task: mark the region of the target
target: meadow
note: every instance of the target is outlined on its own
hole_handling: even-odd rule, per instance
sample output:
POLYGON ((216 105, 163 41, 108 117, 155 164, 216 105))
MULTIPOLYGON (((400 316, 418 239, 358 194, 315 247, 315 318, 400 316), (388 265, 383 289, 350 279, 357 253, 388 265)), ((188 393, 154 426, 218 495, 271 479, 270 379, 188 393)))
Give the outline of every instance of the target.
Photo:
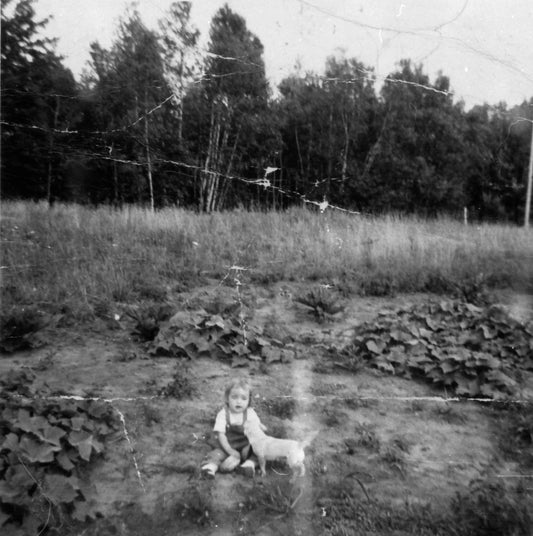
POLYGON ((166 209, 155 212, 137 207, 118 209, 107 207, 92 208, 75 205, 48 205, 6 201, 2 205, 2 300, 5 308, 14 305, 35 305, 52 309, 63 308, 77 317, 91 316, 96 305, 108 302, 129 302, 200 284, 206 278, 223 279, 231 266, 245 267, 251 281, 259 283, 282 281, 314 281, 337 286, 346 292, 363 295, 392 295, 397 292, 456 292, 474 287, 511 287, 517 290, 531 289, 533 285, 533 234, 526 229, 508 225, 468 225, 449 219, 424 220, 398 216, 369 217, 330 211, 323 213, 298 207, 284 212, 235 212, 200 214, 177 209, 166 209))
POLYGON ((201 214, 171 208, 154 212, 136 207, 115 208, 4 202, 1 215, 2 335, 0 351, 0 449, 0 530, 6 535, 187 535, 361 535, 530 536, 533 519, 531 479, 533 460, 533 232, 505 225, 466 225, 448 218, 429 220, 396 216, 373 217, 296 208, 283 212, 234 212, 201 214), (272 436, 298 438, 319 432, 306 453, 306 476, 291 482, 284 462, 268 463, 266 476, 249 479, 237 474, 217 474, 214 480, 201 479, 199 464, 210 448, 208 438, 228 380, 236 375, 249 379, 255 408, 272 436))

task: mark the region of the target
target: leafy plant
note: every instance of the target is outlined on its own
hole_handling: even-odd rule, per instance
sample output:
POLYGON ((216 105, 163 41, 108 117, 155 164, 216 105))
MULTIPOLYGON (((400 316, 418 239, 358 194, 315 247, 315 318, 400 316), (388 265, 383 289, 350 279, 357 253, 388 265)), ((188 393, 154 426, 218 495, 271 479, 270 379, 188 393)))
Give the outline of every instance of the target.
POLYGON ((86 469, 93 460, 104 452, 104 439, 117 431, 116 419, 108 405, 93 401, 81 401, 56 398, 29 398, 25 395, 33 394, 27 383, 30 379, 19 376, 19 382, 25 383, 24 387, 13 388, 14 377, 3 383, 4 389, 0 395, 0 437, 4 438, 0 446, 0 524, 3 530, 14 530, 19 527, 27 534, 36 534, 61 523, 62 517, 67 514, 80 521, 93 518, 97 515, 93 491, 84 477, 86 469))
POLYGON ((249 511, 254 510, 260 506, 270 512, 285 515, 291 513, 303 494, 303 489, 287 480, 283 481, 274 481, 254 483, 252 490, 248 493, 244 503, 244 508, 249 511))
POLYGON ((294 356, 294 351, 286 348, 282 348, 282 342, 274 339, 267 340, 263 335, 263 330, 260 326, 248 325, 242 316, 236 315, 230 316, 225 318, 217 314, 213 315, 201 309, 194 311, 181 311, 177 313, 164 324, 152 344, 150 350, 151 355, 167 355, 177 357, 187 357, 191 359, 202 356, 222 359, 231 361, 232 366, 246 366, 253 362, 260 363, 286 362, 292 360, 294 356))
POLYGON ((211 489, 204 486, 199 482, 194 482, 184 491, 183 498, 177 503, 177 512, 180 517, 188 520, 197 525, 205 526, 212 524, 213 512, 213 502, 211 489))
POLYGON ((0 320, 0 351, 10 353, 21 350, 36 348, 43 345, 46 342, 39 332, 53 321, 54 317, 34 307, 21 307, 15 306, 6 312, 2 313, 0 320))
POLYGON ((188 373, 187 369, 180 366, 178 366, 175 371, 170 383, 159 391, 159 395, 167 397, 172 397, 177 399, 190 398, 195 393, 195 389, 187 373, 188 373))
POLYGON ((316 289, 312 290, 305 294, 295 297, 295 301, 309 308, 317 321, 321 323, 327 320, 331 320, 334 315, 340 312, 345 308, 339 302, 338 298, 328 289, 324 287, 319 287, 316 289))
POLYGON ((380 447, 380 442, 374 430, 370 425, 363 423, 356 423, 355 430, 354 440, 356 445, 365 447, 370 450, 378 450, 380 447))
POLYGON ((127 310, 126 314, 136 322, 135 324, 133 333, 139 337, 143 341, 153 341, 159 332, 161 323, 168 320, 171 316, 173 312, 172 307, 167 304, 162 305, 160 304, 152 304, 135 309, 131 308, 127 310))
POLYGON ((458 395, 494 398, 512 394, 517 390, 521 369, 533 370, 533 323, 525 324, 510 317, 503 308, 495 306, 484 308, 458 301, 443 301, 419 305, 389 313, 380 313, 375 321, 365 323, 358 327, 352 343, 342 350, 341 355, 347 368, 362 358, 372 366, 384 371, 399 375, 421 377, 458 395))

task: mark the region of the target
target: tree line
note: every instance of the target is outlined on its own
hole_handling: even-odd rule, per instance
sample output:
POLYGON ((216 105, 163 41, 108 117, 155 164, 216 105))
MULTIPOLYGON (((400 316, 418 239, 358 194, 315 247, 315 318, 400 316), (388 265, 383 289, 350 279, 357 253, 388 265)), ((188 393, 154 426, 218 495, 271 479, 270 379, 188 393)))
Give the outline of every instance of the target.
POLYGON ((327 58, 324 74, 295 72, 283 80, 273 94, 265 74, 262 43, 247 27, 244 19, 225 5, 212 18, 207 49, 199 50, 199 34, 190 21, 190 2, 174 2, 156 30, 147 29, 133 6, 123 16, 110 49, 91 43, 89 64, 78 82, 55 51, 55 41, 42 37, 41 30, 48 20, 37 20, 32 0, 6 1, 1 18, 2 173, 1 197, 100 204, 142 203, 155 207, 174 205, 205 211, 238 208, 280 209, 309 200, 364 212, 395 211, 428 215, 461 213, 464 206, 478 219, 519 221, 523 218, 533 99, 509 110, 504 101, 494 106, 480 104, 467 111, 462 101, 454 102, 449 78, 441 73, 432 82, 421 66, 405 59, 384 80, 379 91, 373 69, 354 58, 338 55, 327 58))

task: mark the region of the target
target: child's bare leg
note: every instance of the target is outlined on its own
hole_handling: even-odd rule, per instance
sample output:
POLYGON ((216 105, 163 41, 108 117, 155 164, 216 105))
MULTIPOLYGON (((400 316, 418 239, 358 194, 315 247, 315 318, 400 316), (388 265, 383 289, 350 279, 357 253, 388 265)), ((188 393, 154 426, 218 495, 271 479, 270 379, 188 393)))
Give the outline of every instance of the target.
POLYGON ((202 464, 201 469, 202 473, 206 476, 212 478, 219 469, 223 461, 227 458, 227 454, 221 449, 215 449, 209 453, 202 464))
POLYGON ((219 468, 221 472, 231 472, 233 471, 239 466, 240 462, 240 458, 239 458, 232 456, 228 456, 225 452, 225 458, 220 465, 219 468))

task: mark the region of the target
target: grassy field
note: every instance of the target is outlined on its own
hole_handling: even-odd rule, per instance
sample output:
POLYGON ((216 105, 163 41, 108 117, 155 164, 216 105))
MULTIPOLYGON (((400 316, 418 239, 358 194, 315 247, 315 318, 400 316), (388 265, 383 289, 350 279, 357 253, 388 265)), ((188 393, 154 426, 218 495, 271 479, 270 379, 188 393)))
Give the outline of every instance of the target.
POLYGON ((2 248, 2 299, 4 306, 33 304, 45 308, 67 310, 77 317, 91 316, 95 308, 106 302, 129 303, 149 298, 161 300, 170 292, 193 287, 206 278, 223 279, 232 265, 245 266, 250 282, 269 283, 280 281, 318 281, 335 285, 344 293, 364 295, 390 295, 396 292, 450 292, 477 286, 496 287, 511 286, 520 291, 533 287, 533 233, 521 228, 502 225, 465 226, 460 222, 447 219, 427 220, 390 216, 373 218, 328 211, 324 214, 304 209, 294 209, 284 212, 235 212, 200 214, 177 209, 167 209, 153 213, 142 208, 130 207, 118 210, 108 207, 92 208, 73 205, 56 205, 50 209, 46 204, 3 202, 1 222, 2 248))

